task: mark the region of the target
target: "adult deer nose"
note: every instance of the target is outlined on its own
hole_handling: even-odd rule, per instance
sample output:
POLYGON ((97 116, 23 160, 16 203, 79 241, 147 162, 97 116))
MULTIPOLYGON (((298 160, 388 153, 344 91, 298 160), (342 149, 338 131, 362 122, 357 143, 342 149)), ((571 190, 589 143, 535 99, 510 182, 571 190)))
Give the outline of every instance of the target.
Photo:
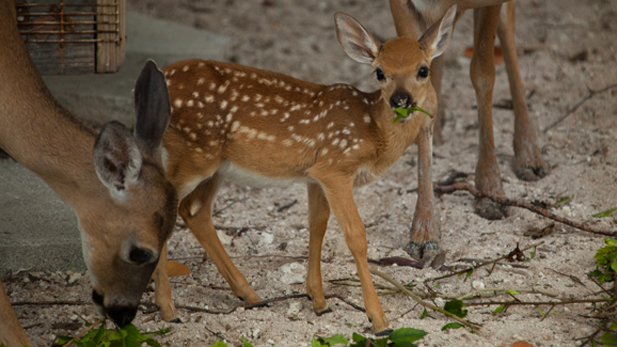
POLYGON ((137 306, 114 306, 105 308, 105 312, 110 319, 119 327, 123 327, 129 324, 134 319, 137 310, 137 306))
POLYGON ((391 106, 394 108, 407 108, 411 107, 412 102, 412 98, 408 93, 404 92, 395 92, 390 99, 391 106))

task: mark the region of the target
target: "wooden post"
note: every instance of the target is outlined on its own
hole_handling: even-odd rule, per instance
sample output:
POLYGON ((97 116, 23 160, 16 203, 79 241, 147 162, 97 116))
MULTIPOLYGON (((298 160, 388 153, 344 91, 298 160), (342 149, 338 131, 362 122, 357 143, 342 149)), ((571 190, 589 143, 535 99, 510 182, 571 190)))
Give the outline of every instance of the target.
POLYGON ((97 22, 110 22, 118 24, 97 24, 97 31, 108 31, 117 30, 117 32, 111 32, 97 33, 97 39, 106 40, 110 42, 97 42, 96 49, 96 73, 110 73, 117 72, 121 66, 125 58, 126 38, 126 0, 97 0, 97 4, 114 4, 117 6, 101 6, 97 7, 97 22))

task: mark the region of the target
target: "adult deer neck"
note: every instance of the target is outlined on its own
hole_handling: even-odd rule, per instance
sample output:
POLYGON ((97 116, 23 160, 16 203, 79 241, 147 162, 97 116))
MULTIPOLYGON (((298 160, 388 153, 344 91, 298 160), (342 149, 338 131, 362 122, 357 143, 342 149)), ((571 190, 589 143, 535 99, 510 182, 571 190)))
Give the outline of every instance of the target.
POLYGON ((66 201, 73 206, 75 202, 70 200, 76 189, 83 189, 88 186, 95 187, 91 183, 98 180, 94 170, 92 151, 95 139, 95 133, 74 117, 55 100, 45 85, 34 65, 20 36, 9 8, 12 2, 5 0, 0 2, 0 35, 3 45, 0 55, 0 107, 0 147, 18 161, 41 177, 66 201))

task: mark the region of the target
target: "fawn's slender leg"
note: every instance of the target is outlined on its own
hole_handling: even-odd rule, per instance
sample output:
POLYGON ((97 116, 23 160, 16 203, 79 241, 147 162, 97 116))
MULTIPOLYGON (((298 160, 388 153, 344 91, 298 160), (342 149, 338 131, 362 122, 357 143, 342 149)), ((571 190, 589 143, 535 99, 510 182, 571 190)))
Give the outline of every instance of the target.
POLYGON ((421 258, 427 258, 435 256, 439 250, 440 236, 439 216, 434 207, 434 196, 431 175, 432 147, 432 125, 423 126, 417 137, 418 149, 418 197, 411 230, 411 241, 408 247, 408 252, 412 257, 421 258))
MULTIPOLYGON (((501 5, 474 9, 474 53, 472 58, 470 71, 472 83, 475 89, 478 103, 478 116, 480 125, 479 156, 475 174, 475 183, 480 192, 487 193, 497 196, 505 196, 502 184, 499 167, 496 157, 493 132, 492 113, 492 97, 495 78, 494 49, 495 35, 499 21, 501 5)), ((507 207, 499 205, 488 199, 481 199, 476 201, 476 210, 480 216, 489 219, 500 219, 506 217, 508 213, 507 207)))
POLYGON ((353 199, 353 182, 351 177, 347 176, 324 175, 324 177, 318 177, 311 171, 312 176, 316 178, 321 182, 330 206, 339 223, 343 231, 346 242, 354 258, 362 288, 366 312, 368 317, 372 321, 374 329, 377 335, 385 334, 389 334, 389 323, 384 313, 375 290, 368 267, 366 231, 353 199))
POLYGON ((214 226, 212 218, 212 208, 213 202, 219 187, 220 177, 216 172, 210 179, 202 183, 186 197, 180 202, 179 212, 188 227, 215 264, 218 270, 230 285, 235 295, 251 304, 255 303, 260 301, 259 297, 250 286, 246 279, 235 266, 229 257, 219 239, 214 226))
POLYGON ((326 232, 330 213, 330 207, 320 184, 310 183, 308 185, 309 213, 309 225, 310 233, 307 283, 307 293, 312 298, 314 306, 314 311, 319 315, 326 313, 331 312, 327 305, 323 292, 322 278, 320 269, 321 261, 321 254, 323 238, 326 232))
POLYGON ((506 66, 515 116, 514 129, 514 148, 515 154, 514 173, 521 179, 527 181, 536 181, 547 175, 551 169, 544 161, 540 150, 536 144, 537 141, 535 133, 535 129, 529 116, 525 99, 525 87, 520 74, 516 49, 515 36, 515 4, 513 0, 506 4, 506 13, 505 17, 501 17, 497 31, 504 54, 504 58, 506 66))
POLYGON ((20 347, 23 345, 32 346, 32 344, 26 335, 25 332, 18 321, 1 281, 0 282, 0 317, 2 317, 3 322, 0 326, 0 345, 4 344, 7 347, 20 347))
POLYGON ((431 83, 435 90, 438 102, 438 109, 437 114, 435 117, 433 128, 433 136, 432 140, 434 144, 438 145, 443 143, 443 128, 445 125, 445 106, 443 101, 443 97, 441 92, 442 82, 443 65, 444 61, 444 55, 441 55, 433 60, 431 63, 431 83))
POLYGON ((167 243, 165 243, 160 255, 158 264, 153 274, 155 285, 155 303, 161 313, 161 319, 172 322, 177 323, 181 322, 171 296, 171 289, 167 269, 167 243))

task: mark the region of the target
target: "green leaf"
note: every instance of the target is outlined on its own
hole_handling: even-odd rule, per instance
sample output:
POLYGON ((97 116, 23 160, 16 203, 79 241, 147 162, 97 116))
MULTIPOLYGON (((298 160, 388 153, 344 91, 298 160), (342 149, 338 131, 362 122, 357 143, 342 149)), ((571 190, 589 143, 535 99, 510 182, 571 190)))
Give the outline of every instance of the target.
POLYGON ((244 336, 242 336, 243 347, 254 347, 253 344, 252 344, 246 340, 244 336))
MULTIPOLYGON (((73 337, 62 335, 56 334, 56 337, 58 340, 57 344, 59 345, 63 345, 67 343, 72 340, 73 340, 73 337)), ((0 347, 3 347, 4 345, 3 343, 0 347)))
POLYGON ((428 314, 427 310, 425 309, 427 308, 425 308, 422 313, 420 317, 420 319, 424 319, 428 314))
POLYGON ((457 316, 461 318, 463 318, 467 315, 468 311, 468 310, 463 310, 464 304, 461 300, 459 300, 453 299, 455 300, 448 301, 444 306, 444 310, 457 316))
POLYGON ((464 327, 464 325, 460 323, 456 322, 451 322, 453 323, 449 323, 443 326, 441 330, 444 331, 450 329, 458 329, 464 327))
POLYGON ((537 306, 537 309, 540 314, 544 317, 545 315, 542 310, 541 310, 539 306, 537 306))
POLYGON ((609 327, 610 330, 614 330, 617 329, 617 322, 613 322, 609 327))
POLYGON ((397 115, 394 120, 393 123, 397 123, 398 122, 403 118, 409 117, 414 111, 418 111, 422 112, 426 114, 431 118, 433 118, 433 116, 429 113, 421 108, 417 106, 414 106, 407 109, 403 108, 395 108, 394 111, 397 115))
POLYGON ((495 315, 505 310, 506 306, 507 305, 502 305, 498 306, 493 312, 493 315, 495 315))
POLYGON ((592 217, 599 218, 604 218, 610 216, 613 212, 617 211, 617 207, 604 211, 600 212, 592 215, 592 217))
POLYGON ((533 259, 535 257, 536 253, 534 252, 530 252, 530 259, 533 259))
POLYGON ((469 271, 467 271, 465 278, 466 279, 470 277, 473 273, 474 272, 474 268, 472 266, 469 271))
POLYGON ((606 238, 605 240, 604 238, 605 243, 609 246, 617 246, 617 240, 615 239, 606 238))
POLYGON ((329 347, 330 346, 334 346, 338 344, 344 344, 345 346, 348 344, 348 340, 344 335, 340 334, 337 334, 330 337, 321 337, 316 340, 321 344, 316 347, 320 347, 324 345, 329 347))
POLYGON ((143 343, 144 341, 147 345, 155 347, 162 347, 160 343, 157 341, 151 338, 148 338, 143 341, 143 343))
POLYGON ((555 208, 557 208, 568 203, 572 200, 569 196, 564 196, 566 197, 562 197, 555 202, 557 203, 553 204, 554 209, 555 208))
POLYGON ((603 344, 604 346, 617 347, 617 340, 614 335, 610 332, 606 332, 601 336, 600 340, 603 344))
POLYGON ((508 290, 507 292, 512 295, 515 295, 520 294, 520 293, 514 290, 508 290))
POLYGON ((405 342, 409 342, 410 343, 421 339, 429 333, 422 330, 411 328, 401 328, 396 330, 389 335, 389 338, 393 343, 397 344, 405 342))
MULTIPOLYGON (((210 347, 227 347, 229 346, 225 343, 221 341, 216 341, 215 343, 209 346, 210 347)), ((244 340, 244 337, 243 338, 244 340)))

